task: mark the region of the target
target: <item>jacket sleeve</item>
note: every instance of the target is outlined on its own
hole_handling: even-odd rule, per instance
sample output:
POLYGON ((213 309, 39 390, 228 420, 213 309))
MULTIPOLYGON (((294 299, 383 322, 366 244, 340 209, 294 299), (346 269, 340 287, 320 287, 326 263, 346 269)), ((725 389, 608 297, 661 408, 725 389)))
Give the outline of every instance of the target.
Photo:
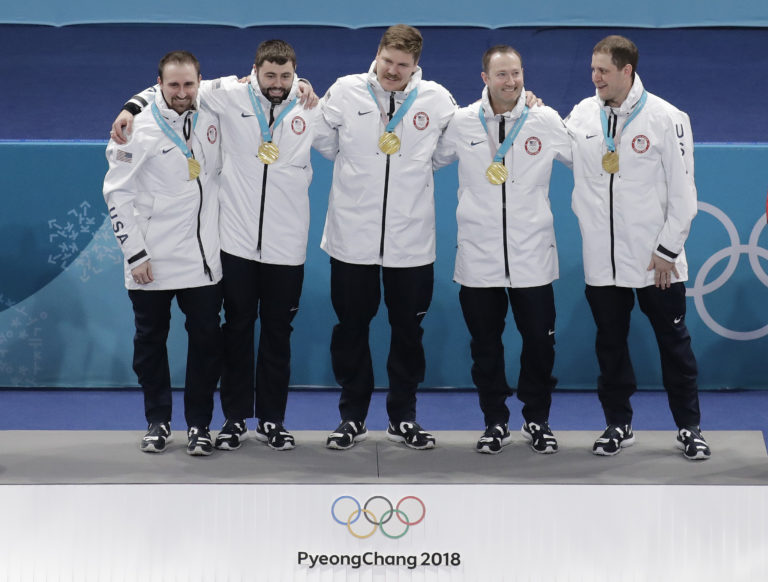
POLYGON ((458 159, 458 155, 456 147, 457 121, 455 116, 449 124, 438 140, 436 148, 432 158, 433 170, 437 170, 450 164, 458 159))
POLYGON ((551 110, 552 141, 554 149, 554 158, 572 170, 573 164, 573 159, 571 143, 571 138, 564 122, 554 110, 551 110))
POLYGON ((665 118, 668 124, 665 128, 662 161, 667 183, 667 208, 666 219, 657 241, 655 254, 667 260, 674 261, 682 250, 689 233, 691 223, 697 212, 697 194, 693 174, 693 140, 687 115, 678 112, 677 114, 669 113, 665 118))
POLYGON ((145 89, 132 97, 123 105, 122 110, 126 110, 135 116, 139 113, 153 101, 157 92, 159 90, 159 84, 145 89))
POLYGON ((323 97, 320 102, 320 107, 324 118, 329 127, 335 130, 343 123, 343 91, 340 87, 339 80, 331 86, 323 97))
POLYGON ((119 145, 110 140, 106 150, 106 156, 109 163, 109 168, 104 180, 103 193, 108 209, 113 231, 130 269, 150 260, 151 256, 146 246, 140 226, 137 221, 136 202, 141 186, 141 182, 138 177, 146 157, 144 150, 137 144, 136 135, 128 144, 119 145))
POLYGON ((199 93, 200 99, 206 102, 213 112, 218 114, 223 112, 229 104, 227 99, 230 91, 237 87, 241 86, 245 88, 246 84, 240 84, 236 76, 230 76, 209 80, 203 80, 200 85, 199 93))
POLYGON ((314 124, 315 126, 312 147, 328 160, 334 161, 339 149, 338 140, 338 131, 330 126, 321 112, 315 118, 314 124))

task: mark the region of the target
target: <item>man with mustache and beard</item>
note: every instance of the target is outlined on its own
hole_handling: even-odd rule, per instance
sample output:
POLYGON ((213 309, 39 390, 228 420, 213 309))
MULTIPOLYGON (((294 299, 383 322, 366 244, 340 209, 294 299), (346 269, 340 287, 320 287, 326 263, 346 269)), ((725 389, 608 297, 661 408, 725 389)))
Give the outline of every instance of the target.
POLYGON ((213 396, 220 373, 221 356, 220 311, 222 298, 218 227, 218 200, 220 157, 217 116, 199 100, 200 70, 198 60, 188 51, 175 51, 165 55, 159 64, 159 90, 153 96, 150 107, 136 118, 136 130, 129 144, 121 145, 110 139, 106 152, 109 168, 104 181, 103 192, 116 238, 125 257, 125 283, 135 314, 135 328, 133 366, 144 394, 145 416, 149 426, 141 442, 141 450, 148 453, 162 453, 172 438, 170 425, 172 409, 170 375, 166 343, 169 330, 171 302, 175 298, 185 317, 188 343, 184 403, 188 434, 187 454, 209 456, 213 450, 209 430, 213 407, 213 396))
MULTIPOLYGON (((258 47, 249 83, 244 84, 231 77, 203 83, 200 92, 202 100, 220 116, 222 133, 225 137, 222 143, 220 230, 225 322, 223 327, 224 359, 221 382, 221 402, 226 421, 215 441, 216 449, 236 450, 248 436, 245 418, 259 417, 254 437, 276 450, 289 450, 295 447, 294 437, 283 427, 290 373, 290 348, 291 322, 298 311, 303 279, 309 223, 308 189, 312 176, 309 148, 313 147, 331 160, 336 152, 335 134, 326 127, 320 109, 308 109, 300 104, 295 51, 283 40, 268 40, 258 47), (258 354, 254 368, 254 327, 258 316, 261 320, 258 354)), ((132 99, 125 107, 135 111, 152 94, 150 89, 132 99)), ((119 131, 129 113, 123 112, 113 125, 113 131, 119 131)))
POLYGON ((415 449, 433 449, 436 439, 416 423, 416 387, 424 379, 425 365, 421 323, 431 302, 435 253, 435 227, 432 158, 438 139, 455 113, 456 104, 449 92, 437 83, 423 80, 418 62, 424 42, 418 29, 400 23, 387 29, 380 42, 376 56, 368 72, 339 78, 320 102, 327 123, 338 132, 339 150, 335 163, 326 221, 321 246, 331 257, 331 300, 339 321, 332 333, 331 352, 334 374, 342 389, 339 405, 341 424, 327 438, 327 448, 348 449, 368 436, 365 423, 374 383, 369 341, 369 324, 379 308, 382 283, 391 331, 391 340, 387 366, 389 381, 387 438, 415 449))

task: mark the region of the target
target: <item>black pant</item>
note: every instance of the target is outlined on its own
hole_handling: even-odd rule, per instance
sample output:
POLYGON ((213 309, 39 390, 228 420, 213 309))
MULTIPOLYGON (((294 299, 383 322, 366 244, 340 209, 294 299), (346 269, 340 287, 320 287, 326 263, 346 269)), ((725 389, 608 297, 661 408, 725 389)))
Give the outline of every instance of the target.
POLYGON ((222 252, 225 323, 223 329, 225 352, 221 386, 221 398, 223 413, 227 419, 243 419, 255 416, 264 421, 283 422, 287 401, 290 372, 292 321, 298 311, 304 275, 304 265, 292 266, 268 264, 242 258, 222 252), (258 354, 254 368, 254 338, 255 322, 259 316, 261 320, 258 354))
POLYGON ((432 264, 417 267, 397 268, 351 264, 331 258, 331 300, 339 322, 333 329, 331 344, 332 367, 337 381, 342 389, 339 405, 342 420, 362 421, 366 418, 374 385, 373 371, 369 342, 369 326, 378 309, 381 297, 381 282, 384 289, 384 298, 391 330, 390 348, 387 363, 390 390, 387 397, 387 411, 391 422, 412 421, 416 416, 416 388, 424 380, 425 364, 421 323, 431 302, 434 278, 432 264))
POLYGON ((172 410, 171 383, 166 342, 169 332, 171 313, 171 301, 175 296, 180 309, 186 317, 185 326, 188 336, 188 342, 184 401, 187 426, 208 427, 211 421, 213 406, 213 396, 221 371, 221 332, 220 328, 221 286, 218 284, 192 288, 159 291, 129 290, 135 316, 135 328, 133 368, 144 391, 145 414, 147 422, 170 422, 172 410))
POLYGON ((522 339, 517 397, 524 404, 522 413, 526 422, 548 422, 552 393, 557 381, 552 375, 554 360, 555 305, 552 284, 543 286, 527 288, 477 288, 462 286, 459 293, 460 302, 465 321, 471 336, 472 378, 477 388, 486 426, 509 423, 509 411, 504 401, 512 392, 506 380, 502 335, 504 331, 508 300, 511 306, 516 325, 522 339))
POLYGON ((667 392, 669 405, 677 427, 696 426, 700 425, 700 416, 697 381, 697 363, 691 347, 691 339, 684 320, 686 311, 685 288, 684 283, 675 283, 668 289, 664 290, 651 286, 635 289, 612 286, 598 287, 586 285, 586 295, 597 327, 596 350, 601 373, 598 379, 598 393, 604 412, 607 424, 631 424, 633 410, 629 401, 637 386, 627 342, 635 291, 642 311, 648 318, 655 334, 660 353, 663 383, 667 392))

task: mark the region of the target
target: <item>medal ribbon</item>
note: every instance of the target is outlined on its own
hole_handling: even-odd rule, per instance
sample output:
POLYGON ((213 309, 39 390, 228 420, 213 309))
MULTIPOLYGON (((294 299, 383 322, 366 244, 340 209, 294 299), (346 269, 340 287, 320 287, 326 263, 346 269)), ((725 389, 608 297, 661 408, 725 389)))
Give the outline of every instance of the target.
MULTIPOLYGON (((258 120, 262 137, 263 143, 269 143, 273 141, 273 135, 266 117, 260 102, 255 93, 253 86, 249 82, 248 86, 251 103, 258 120)), ((297 98, 294 98, 276 118, 272 126, 274 128, 278 126, 284 118, 297 103, 297 98)))
MULTIPOLYGON (((183 139, 177 134, 160 113, 154 101, 151 106, 152 113, 158 125, 164 133, 182 152, 188 159, 192 157, 192 153, 183 139)), ((193 132, 196 125, 198 114, 197 110, 193 115, 192 124, 193 132)))
MULTIPOLYGON (((601 121, 603 132, 608 150, 610 152, 614 152, 616 149, 614 137, 610 137, 608 129, 608 120, 604 108, 601 108, 600 112, 601 114, 601 121)), ((622 127, 622 132, 639 113, 643 108, 647 99, 647 91, 644 90, 634 110, 622 127)))
POLYGON ((370 83, 368 83, 367 88, 373 100, 376 104, 382 116, 382 120, 386 126, 384 132, 391 133, 403 118, 415 100, 418 94, 418 87, 415 87, 409 94, 398 110, 393 116, 391 120, 389 120, 387 115, 376 98, 374 92, 370 83))
MULTIPOLYGON (((502 162, 507 152, 513 144, 514 140, 521 130, 527 118, 529 111, 527 104, 519 117, 493 157, 493 161, 498 163, 502 162)), ((488 136, 492 154, 494 153, 495 146, 494 141, 491 137, 485 118, 485 113, 483 107, 479 106, 478 116, 485 131, 488 136)))

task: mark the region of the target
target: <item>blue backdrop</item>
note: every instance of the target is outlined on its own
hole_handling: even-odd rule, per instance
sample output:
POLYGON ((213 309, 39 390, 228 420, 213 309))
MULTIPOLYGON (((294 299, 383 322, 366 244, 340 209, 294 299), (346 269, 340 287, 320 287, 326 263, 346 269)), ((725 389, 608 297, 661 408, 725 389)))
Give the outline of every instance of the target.
MULTIPOLYGON (((0 173, 7 181, 3 191, 7 207, 14 211, 0 214, 0 341, 0 386, 135 386, 131 363, 133 326, 131 307, 122 283, 122 258, 107 223, 101 187, 105 169, 104 142, 0 144, 0 173)), ((768 146, 698 145, 696 155, 700 207, 687 248, 690 265, 688 322, 700 363, 702 387, 766 387, 765 353, 768 345, 768 277, 764 270, 768 256, 764 217, 766 186, 763 174, 756 170, 768 166, 768 146)), ((594 326, 584 297, 580 240, 576 220, 570 209, 571 172, 556 164, 550 191, 560 254, 561 278, 554 284, 558 313, 556 374, 565 388, 593 388, 597 372, 593 350, 594 326)), ((455 164, 436 173, 438 252, 434 301, 424 323, 427 364, 426 386, 471 387, 468 338, 458 305, 457 286, 452 280, 455 241, 456 169, 455 164)), ((331 174, 331 164, 318 156, 314 161, 315 175, 311 188, 312 222, 302 307, 295 321, 292 385, 334 386, 329 359, 330 332, 335 321, 329 299, 329 261, 319 246, 331 174)), ((639 311, 634 315, 631 344, 639 383, 644 386, 660 386, 658 356, 649 325, 639 311)), ((371 330, 377 384, 386 385, 385 361, 388 344, 388 324, 380 311, 371 330)), ((185 343, 182 315, 174 310, 170 349, 175 386, 183 383, 185 343)), ((520 342, 511 320, 505 335, 509 381, 516 382, 520 342)))

